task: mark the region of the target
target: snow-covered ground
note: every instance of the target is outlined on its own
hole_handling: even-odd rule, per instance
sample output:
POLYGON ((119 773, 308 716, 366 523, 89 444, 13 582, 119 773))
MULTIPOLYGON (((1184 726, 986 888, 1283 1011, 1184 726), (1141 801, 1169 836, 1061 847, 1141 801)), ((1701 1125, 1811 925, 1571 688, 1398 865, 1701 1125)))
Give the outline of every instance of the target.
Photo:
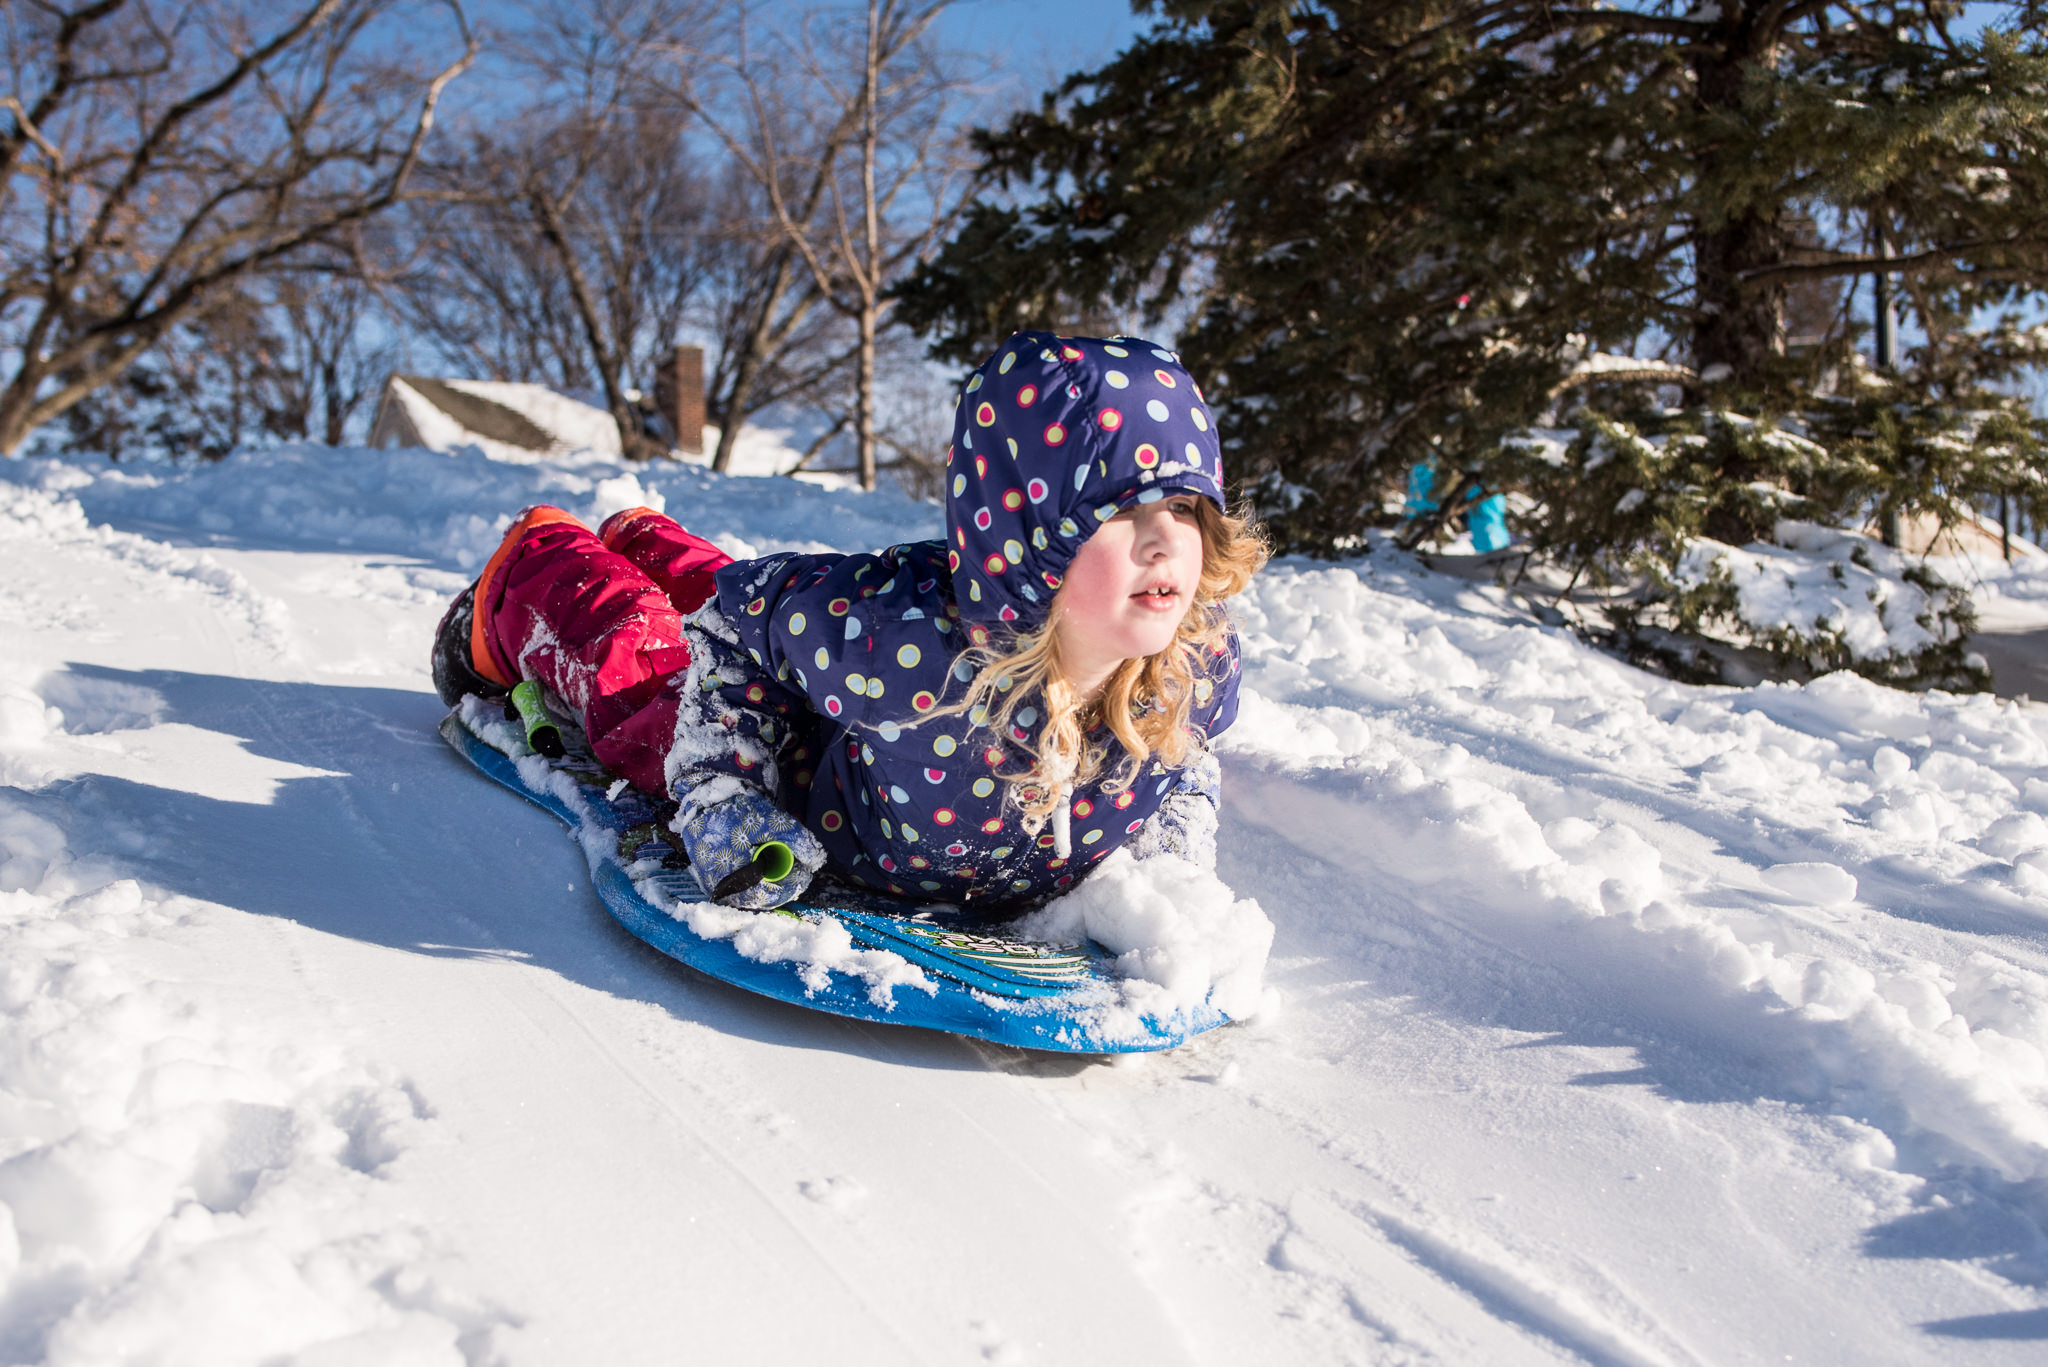
POLYGON ((956 1363, 2037 1363, 2048 1315, 2048 712, 1983 696, 1903 695, 1839 675, 1802 687, 1695 689, 1652 678, 1517 617, 1489 591, 1428 574, 1382 545, 1352 563, 1276 563, 1243 602, 1248 695, 1226 751, 1221 875, 1276 924, 1263 1013, 1168 1054, 1106 1062, 1044 1057, 803 1012, 696 978, 614 927, 553 819, 488 786, 441 745, 424 658, 434 621, 520 505, 549 500, 588 517, 652 502, 743 556, 789 546, 860 548, 937 532, 935 507, 802 483, 572 458, 508 464, 472 454, 302 449, 193 469, 37 460, 0 468, 0 1362, 205 1364, 956 1363))
POLYGON ((1936 566, 1945 577, 1972 588, 1982 629, 1995 632, 2018 632, 2048 629, 2048 556, 2017 557, 2010 566, 1989 559, 1967 562, 1957 560, 1936 566))

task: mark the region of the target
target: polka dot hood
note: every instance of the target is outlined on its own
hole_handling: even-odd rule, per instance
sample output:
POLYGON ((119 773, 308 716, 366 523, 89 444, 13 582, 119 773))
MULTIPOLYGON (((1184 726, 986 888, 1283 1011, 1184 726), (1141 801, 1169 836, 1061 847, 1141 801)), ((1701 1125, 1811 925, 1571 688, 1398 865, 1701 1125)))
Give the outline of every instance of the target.
MULTIPOLYGON (((1012 338, 963 386, 947 473, 947 536, 866 554, 777 554, 724 566, 686 689, 669 774, 717 768, 763 787, 819 837, 838 877, 907 898, 1007 906, 1057 893, 1133 835, 1189 773, 1152 762, 1128 789, 1107 788, 1124 755, 1106 727, 1095 738, 1109 749, 1100 779, 1072 790, 1067 854, 1051 833, 1024 828, 1001 776, 1025 769, 1039 714, 1027 703, 1009 734, 942 709, 975 675, 967 651, 1040 626, 1063 575, 1089 535, 1124 505, 1185 491, 1223 502, 1214 422, 1192 379, 1168 350, 1132 338, 1083 339, 1028 332, 1012 338)), ((1190 725, 1212 737, 1235 718, 1239 664, 1234 637, 1198 681, 1190 725)))
POLYGON ((966 381, 957 409, 945 483, 949 573, 963 620, 1027 631, 1040 624, 1068 566, 1089 536, 1123 506, 1182 492, 1199 494, 1224 507, 1220 451, 1212 415, 1193 379, 1172 352, 1140 338, 1065 338, 1049 333, 1017 333, 966 381))

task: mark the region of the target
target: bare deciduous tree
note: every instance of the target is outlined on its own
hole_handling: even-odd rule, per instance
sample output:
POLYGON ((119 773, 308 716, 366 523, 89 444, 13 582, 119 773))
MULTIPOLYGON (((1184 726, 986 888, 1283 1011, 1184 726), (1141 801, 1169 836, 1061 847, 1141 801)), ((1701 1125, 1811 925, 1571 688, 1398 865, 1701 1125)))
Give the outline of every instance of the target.
POLYGON ((702 7, 691 0, 592 0, 585 6, 548 7, 513 42, 511 67, 529 92, 523 112, 466 138, 461 153, 427 169, 432 188, 415 215, 414 263, 395 295, 405 316, 442 351, 498 378, 598 390, 629 456, 653 455, 630 384, 650 385, 710 271, 710 192, 676 117, 637 107, 627 96, 658 32, 703 20, 702 7))
POLYGON ((123 457, 141 453, 221 457, 252 441, 324 440, 329 446, 343 443, 349 425, 389 372, 397 351, 392 337, 372 321, 373 297, 354 260, 330 254, 255 275, 223 290, 208 306, 175 325, 114 379, 88 395, 38 432, 37 444, 123 457))
POLYGON ((431 177, 443 187, 413 203, 403 230, 376 261, 370 274, 392 313, 410 333, 459 369, 498 380, 544 383, 567 391, 595 388, 577 326, 557 272, 522 217, 497 210, 497 204, 514 202, 510 193, 478 194, 479 184, 497 188, 497 178, 484 176, 473 158, 465 158, 451 174, 431 177))
POLYGON ((27 434, 108 383, 176 326, 202 315, 255 273, 389 209, 404 194, 445 86, 473 60, 475 45, 450 1, 463 54, 433 74, 411 72, 378 54, 372 36, 389 0, 310 0, 274 20, 260 6, 227 0, 101 0, 69 10, 47 2, 26 7, 4 37, 9 86, 0 141, 0 323, 8 357, 0 386, 0 452, 13 453, 27 434))
POLYGON ((714 468, 724 469, 741 419, 758 404, 753 388, 767 363, 822 301, 853 330, 853 425, 863 486, 875 483, 877 345, 893 310, 887 289, 926 253, 950 225, 969 188, 962 141, 949 116, 961 86, 924 37, 947 0, 868 0, 856 26, 825 10, 812 11, 798 24, 758 39, 744 7, 736 12, 722 49, 678 40, 670 44, 671 64, 660 94, 703 121, 757 191, 771 217, 736 354, 725 359, 724 428, 714 468))
POLYGON ((281 396, 279 424, 283 434, 336 446, 344 443, 349 423, 379 389, 396 360, 397 348, 389 335, 369 336, 376 299, 362 271, 360 253, 321 262, 274 278, 272 311, 278 321, 281 358, 277 381, 281 396))
MULTIPOLYGON (((709 324, 717 339, 716 362, 707 387, 707 408, 721 426, 712 469, 728 471, 736 440, 749 417, 775 404, 806 398, 829 387, 853 360, 840 316, 819 306, 824 299, 787 237, 776 226, 763 187, 737 168, 728 178, 714 234, 716 261, 710 292, 709 324)), ((822 194, 835 153, 827 148, 807 182, 805 200, 822 194)), ((847 424, 835 421, 826 440, 838 434, 847 424)))

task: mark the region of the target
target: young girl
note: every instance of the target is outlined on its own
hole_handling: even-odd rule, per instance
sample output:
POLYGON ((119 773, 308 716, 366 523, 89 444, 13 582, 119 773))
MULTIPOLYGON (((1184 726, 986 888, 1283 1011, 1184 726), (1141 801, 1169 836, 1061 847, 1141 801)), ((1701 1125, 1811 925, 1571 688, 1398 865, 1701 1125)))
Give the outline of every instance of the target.
POLYGON ((1116 847, 1212 860, 1218 771, 1205 743, 1235 718, 1239 659, 1223 605, 1265 559, 1261 541, 1226 511, 1215 426, 1197 387, 1174 355, 1145 341, 1019 333, 966 382, 946 471, 946 538, 863 554, 780 554, 736 562, 663 515, 641 507, 614 515, 594 534, 558 508, 528 509, 441 625, 434 670, 443 700, 498 695, 524 678, 542 682, 579 718, 599 760, 640 788, 677 799, 676 828, 703 884, 738 905, 768 908, 798 896, 817 872, 911 899, 1018 908, 1066 887, 1116 847), (785 875, 749 881, 756 854, 781 845, 795 858, 785 875))

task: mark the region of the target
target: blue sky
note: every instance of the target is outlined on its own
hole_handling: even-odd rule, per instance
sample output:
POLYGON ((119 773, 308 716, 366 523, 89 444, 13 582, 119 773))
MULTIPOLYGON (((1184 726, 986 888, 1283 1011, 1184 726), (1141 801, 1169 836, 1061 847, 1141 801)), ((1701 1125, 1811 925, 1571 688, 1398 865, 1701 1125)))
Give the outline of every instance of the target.
POLYGON ((1021 99, 1028 102, 1070 72, 1099 67, 1149 25, 1150 20, 1133 15, 1125 0, 957 0, 938 20, 943 37, 955 47, 992 54, 1003 68, 991 73, 1005 93, 991 96, 999 103, 1021 99))
MULTIPOLYGON (((980 118, 999 123, 1003 110, 1031 102, 1069 73, 1102 66, 1152 22, 1132 14, 1127 0, 955 0, 936 20, 935 33, 946 45, 965 57, 986 57, 978 74, 985 93, 980 118)), ((491 69, 504 33, 521 25, 522 0, 470 0, 465 9, 491 38, 480 66, 450 89, 446 110, 452 119, 489 112, 500 99, 518 93, 491 69)), ((399 30, 407 46, 423 50, 422 61, 452 57, 460 48, 438 10, 408 12, 399 30)), ((771 23, 778 10, 792 12, 815 8, 818 0, 756 0, 751 8, 760 20, 771 23)), ((842 0, 842 8, 854 8, 852 0, 842 0)))

